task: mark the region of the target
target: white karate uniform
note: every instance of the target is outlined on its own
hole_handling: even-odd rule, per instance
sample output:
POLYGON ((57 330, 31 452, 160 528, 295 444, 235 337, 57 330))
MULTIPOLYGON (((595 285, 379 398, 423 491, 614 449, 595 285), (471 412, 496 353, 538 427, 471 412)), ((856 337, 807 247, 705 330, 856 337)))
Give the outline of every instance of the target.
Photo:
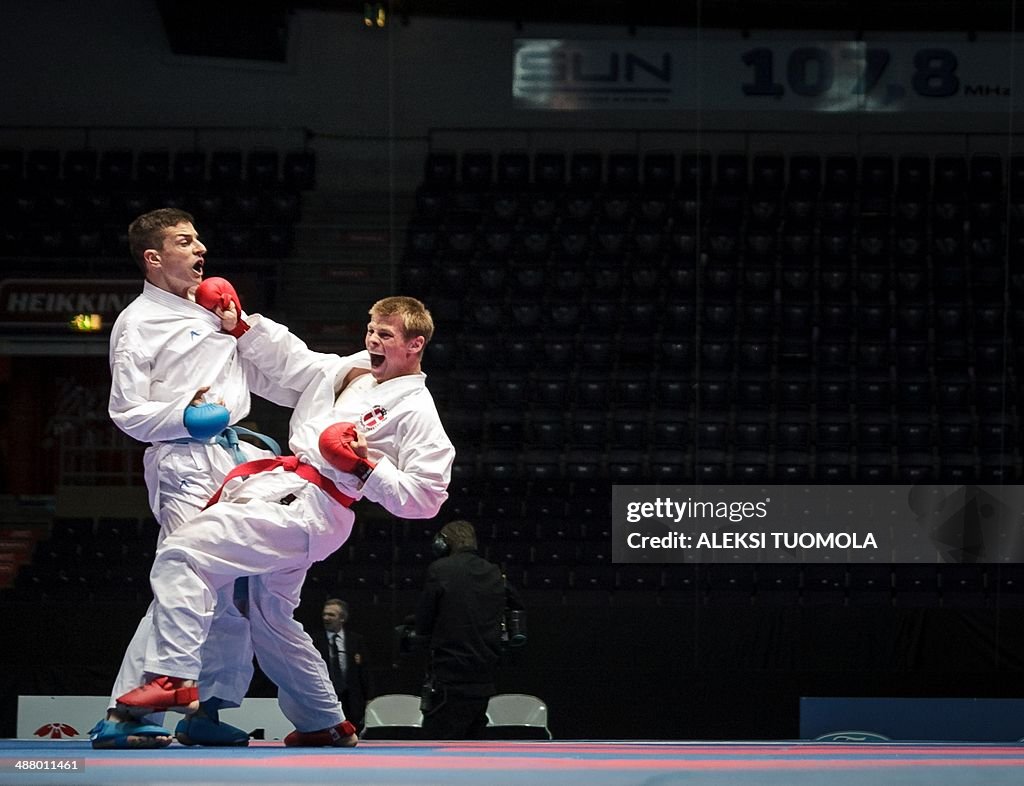
MULTIPOLYGON (((221 321, 204 307, 145 282, 142 294, 122 311, 112 329, 109 354, 112 382, 108 411, 116 427, 137 440, 152 443, 144 454, 144 471, 151 509, 159 524, 158 544, 199 512, 236 462, 228 450, 211 440, 206 443, 190 440, 182 418, 199 387, 210 386, 206 400, 225 404, 233 424, 247 416, 250 406, 250 392, 235 338, 221 331, 221 321)), ((252 676, 252 653, 248 622, 231 602, 232 587, 224 589, 204 650, 203 699, 218 695, 230 706, 240 705, 252 676)), ((111 706, 121 694, 145 683, 144 660, 153 653, 152 603, 128 646, 112 690, 111 706)), ((249 460, 273 455, 243 442, 239 445, 249 460)), ((296 396, 286 396, 277 403, 293 403, 296 396)))
MULTIPOLYGON (((350 535, 354 519, 352 511, 294 472, 278 469, 228 481, 221 500, 167 537, 156 554, 151 579, 157 606, 153 617, 157 643, 155 657, 147 658, 146 670, 164 675, 202 680, 206 672, 204 643, 215 606, 215 593, 241 575, 251 575, 250 596, 258 596, 259 617, 251 615, 252 642, 262 669, 277 684, 280 708, 300 732, 330 728, 344 719, 325 664, 294 614, 308 567, 337 550, 350 535), (280 502, 293 494, 290 504, 280 502)), ((405 518, 430 518, 437 514, 446 497, 455 451, 442 426, 422 373, 404 376, 378 384, 369 373, 358 377, 336 395, 347 373, 355 367, 368 368, 368 352, 343 357, 314 353, 282 326, 257 315, 249 318, 251 328, 238 342, 240 355, 259 364, 264 375, 286 391, 301 391, 290 424, 290 449, 301 462, 312 465, 349 497, 374 500, 395 515, 405 518), (325 427, 346 420, 365 432, 370 459, 377 465, 363 485, 354 475, 332 468, 319 453, 318 440, 325 427)))

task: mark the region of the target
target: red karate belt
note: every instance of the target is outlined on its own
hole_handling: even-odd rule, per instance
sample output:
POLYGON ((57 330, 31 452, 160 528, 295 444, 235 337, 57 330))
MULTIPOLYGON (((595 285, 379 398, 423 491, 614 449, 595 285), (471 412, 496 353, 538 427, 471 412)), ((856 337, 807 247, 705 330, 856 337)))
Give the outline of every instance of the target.
POLYGON ((338 489, 334 482, 324 476, 312 465, 300 462, 296 456, 285 456, 250 461, 234 467, 228 474, 220 487, 204 507, 205 509, 218 502, 225 485, 231 480, 240 476, 246 476, 269 471, 279 467, 287 471, 295 472, 298 476, 314 485, 344 507, 350 507, 355 500, 338 489))

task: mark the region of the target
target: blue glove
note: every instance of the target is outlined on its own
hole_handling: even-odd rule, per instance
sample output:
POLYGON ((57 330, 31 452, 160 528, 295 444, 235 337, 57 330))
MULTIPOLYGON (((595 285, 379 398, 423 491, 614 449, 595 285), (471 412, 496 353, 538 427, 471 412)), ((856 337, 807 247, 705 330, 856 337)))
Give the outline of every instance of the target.
POLYGON ((221 433, 229 424, 230 414, 227 408, 219 404, 209 403, 187 406, 184 413, 183 423, 190 436, 198 440, 205 441, 221 433))

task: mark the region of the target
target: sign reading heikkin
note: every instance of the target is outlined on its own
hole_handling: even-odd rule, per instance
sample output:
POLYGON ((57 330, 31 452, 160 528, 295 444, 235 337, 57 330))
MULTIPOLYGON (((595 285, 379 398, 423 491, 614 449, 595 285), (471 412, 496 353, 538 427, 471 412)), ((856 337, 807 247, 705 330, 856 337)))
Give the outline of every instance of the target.
POLYGON ((868 563, 897 563, 1024 562, 1024 486, 1018 485, 920 485, 678 485, 613 486, 613 563, 831 562, 868 563))

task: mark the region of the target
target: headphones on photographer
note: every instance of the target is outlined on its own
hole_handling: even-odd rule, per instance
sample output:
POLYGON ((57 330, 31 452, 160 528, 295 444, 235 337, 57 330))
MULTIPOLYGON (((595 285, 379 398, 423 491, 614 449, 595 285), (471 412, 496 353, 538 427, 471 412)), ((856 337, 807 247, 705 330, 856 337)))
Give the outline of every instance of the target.
POLYGON ((434 535, 431 545, 431 551, 435 558, 441 558, 450 555, 451 551, 450 545, 444 533, 440 531, 434 535))

